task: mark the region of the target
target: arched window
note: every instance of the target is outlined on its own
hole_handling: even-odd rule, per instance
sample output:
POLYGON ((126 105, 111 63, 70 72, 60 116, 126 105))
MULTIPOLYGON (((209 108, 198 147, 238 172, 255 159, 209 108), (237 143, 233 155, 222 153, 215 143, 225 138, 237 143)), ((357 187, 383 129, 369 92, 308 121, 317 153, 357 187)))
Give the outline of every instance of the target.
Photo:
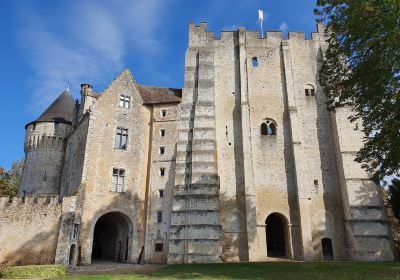
POLYGON ((315 96, 315 90, 314 86, 313 86, 309 84, 308 83, 305 87, 305 95, 308 96, 315 96))
POLYGON ((261 125, 261 135, 268 135, 266 136, 276 135, 277 133, 277 127, 276 123, 272 120, 270 119, 266 119, 261 125))

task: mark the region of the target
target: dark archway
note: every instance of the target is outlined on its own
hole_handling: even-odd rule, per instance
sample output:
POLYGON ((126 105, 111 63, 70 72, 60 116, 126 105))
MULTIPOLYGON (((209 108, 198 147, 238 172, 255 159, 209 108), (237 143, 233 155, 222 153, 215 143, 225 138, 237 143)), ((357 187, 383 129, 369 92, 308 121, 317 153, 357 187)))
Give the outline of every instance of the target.
POLYGON ((96 223, 94 230, 92 252, 92 261, 106 260, 109 261, 125 262, 128 260, 129 250, 129 236, 132 229, 132 225, 130 219, 125 215, 119 212, 110 212, 100 217, 96 223))
POLYGON ((322 246, 323 257, 324 261, 331 261, 334 259, 333 255, 332 240, 329 238, 324 238, 321 240, 322 246))
POLYGON ((74 244, 70 247, 69 258, 69 265, 76 265, 75 260, 76 249, 76 245, 74 244))
POLYGON ((285 229, 285 224, 279 214, 273 213, 268 216, 265 222, 266 224, 266 231, 267 253, 268 257, 283 257, 287 256, 286 252, 285 229))

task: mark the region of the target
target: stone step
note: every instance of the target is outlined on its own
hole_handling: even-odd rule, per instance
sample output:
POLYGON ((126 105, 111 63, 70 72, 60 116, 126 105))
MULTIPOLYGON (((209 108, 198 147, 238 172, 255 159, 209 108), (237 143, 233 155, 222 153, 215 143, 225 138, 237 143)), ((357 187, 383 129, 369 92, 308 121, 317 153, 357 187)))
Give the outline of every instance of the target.
POLYGON ((173 212, 171 216, 171 227, 174 226, 191 225, 195 224, 196 225, 218 225, 220 224, 219 217, 219 212, 217 211, 202 211, 200 212, 196 211, 193 211, 189 212, 173 212))
POLYGON ((218 195, 219 193, 219 186, 216 184, 190 184, 186 185, 182 184, 184 185, 175 185, 174 188, 174 196, 178 196, 182 195, 184 196, 193 194, 202 195, 218 195))
POLYGON ((219 210, 219 201, 218 196, 205 198, 191 197, 186 197, 174 196, 173 199, 173 204, 172 211, 176 211, 197 210, 219 210))
POLYGON ((184 174, 176 174, 175 177, 175 185, 183 185, 188 183, 195 184, 219 184, 219 180, 218 176, 214 173, 202 173, 198 172, 200 173, 184 174))
POLYGON ((199 239, 206 240, 220 240, 221 236, 221 225, 183 225, 181 226, 172 226, 170 229, 170 240, 199 240, 199 239))

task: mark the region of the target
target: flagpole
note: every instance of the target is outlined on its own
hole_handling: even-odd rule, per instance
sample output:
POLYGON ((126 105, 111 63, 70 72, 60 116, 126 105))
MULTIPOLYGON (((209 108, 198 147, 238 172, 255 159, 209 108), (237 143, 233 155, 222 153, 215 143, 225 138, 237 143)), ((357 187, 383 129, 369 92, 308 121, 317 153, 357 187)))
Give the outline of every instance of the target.
POLYGON ((263 39, 264 38, 263 25, 263 20, 260 20, 261 32, 261 38, 263 39))

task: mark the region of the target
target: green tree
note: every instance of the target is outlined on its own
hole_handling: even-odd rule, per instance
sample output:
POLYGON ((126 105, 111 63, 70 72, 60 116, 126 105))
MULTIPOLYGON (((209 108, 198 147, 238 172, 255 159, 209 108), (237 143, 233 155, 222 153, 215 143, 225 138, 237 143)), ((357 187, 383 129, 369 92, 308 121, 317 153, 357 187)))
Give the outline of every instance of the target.
POLYGON ((353 108, 350 121, 362 124, 361 128, 364 133, 363 146, 357 155, 356 160, 371 173, 375 175, 375 179, 381 180, 390 175, 398 176, 400 168, 400 91, 400 0, 318 0, 315 12, 321 20, 327 23, 326 37, 329 45, 324 57, 323 64, 320 71, 320 83, 324 88, 325 93, 328 97, 328 106, 331 110, 341 106, 349 106, 353 108))
POLYGON ((398 179, 393 179, 388 189, 388 200, 391 206, 393 213, 396 218, 400 220, 400 180, 398 179))
POLYGON ((20 183, 24 163, 23 159, 18 161, 14 161, 12 165, 11 169, 6 172, 4 168, 0 167, 0 195, 5 195, 14 196, 17 194, 20 183))

